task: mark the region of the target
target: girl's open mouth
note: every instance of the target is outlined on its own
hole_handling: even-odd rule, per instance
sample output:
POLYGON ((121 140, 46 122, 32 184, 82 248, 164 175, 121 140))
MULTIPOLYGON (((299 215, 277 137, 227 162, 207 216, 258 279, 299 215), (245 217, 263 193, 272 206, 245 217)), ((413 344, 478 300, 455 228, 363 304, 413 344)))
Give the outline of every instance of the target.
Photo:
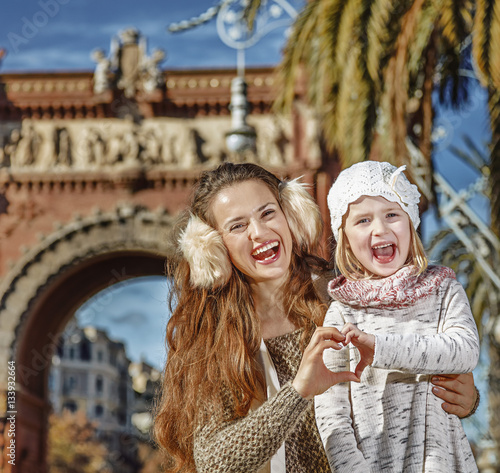
POLYGON ((280 245, 278 241, 274 241, 263 245, 254 250, 251 255, 255 259, 262 262, 269 261, 276 257, 279 251, 279 247, 280 245))
POLYGON ((393 244, 385 244, 372 247, 372 251, 374 256, 379 262, 384 263, 390 262, 394 258, 396 251, 396 246, 393 244))

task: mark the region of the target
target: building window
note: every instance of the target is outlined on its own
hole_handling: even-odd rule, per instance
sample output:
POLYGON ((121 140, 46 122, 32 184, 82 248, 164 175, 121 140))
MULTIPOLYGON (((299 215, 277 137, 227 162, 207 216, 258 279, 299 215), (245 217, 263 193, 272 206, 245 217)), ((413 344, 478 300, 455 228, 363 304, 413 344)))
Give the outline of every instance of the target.
POLYGON ((62 337, 60 337, 60 338, 57 345, 57 355, 60 357, 58 358, 63 358, 64 354, 64 341, 62 337))
POLYGON ((102 417, 104 412, 103 406, 98 404, 98 405, 95 406, 95 416, 98 417, 102 417))
POLYGON ((69 392, 73 391, 76 387, 77 383, 77 380, 75 376, 70 375, 67 379, 67 386, 68 392, 69 392))
POLYGON ((86 361, 90 361, 91 359, 91 346, 89 340, 85 339, 83 339, 80 344, 80 356, 81 360, 86 361))
POLYGON ((101 375, 97 375, 95 385, 96 392, 100 394, 103 392, 103 378, 101 375))
POLYGON ((69 359, 73 360, 75 357, 75 351, 73 347, 72 346, 69 350, 69 359))
POLYGON ((104 361, 103 360, 103 354, 102 350, 99 350, 97 354, 97 360, 100 362, 104 361))
POLYGON ((73 413, 76 412, 77 408, 77 404, 74 401, 70 400, 63 403, 63 410, 67 410, 73 413))

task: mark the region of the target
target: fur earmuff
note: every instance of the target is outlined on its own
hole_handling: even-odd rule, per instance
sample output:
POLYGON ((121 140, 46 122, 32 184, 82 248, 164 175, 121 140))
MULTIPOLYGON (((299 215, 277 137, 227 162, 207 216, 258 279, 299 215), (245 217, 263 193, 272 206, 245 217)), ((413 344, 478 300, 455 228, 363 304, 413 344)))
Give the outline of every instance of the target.
POLYGON ((290 181, 284 181, 280 191, 282 208, 288 222, 289 228, 299 247, 305 245, 310 248, 317 244, 322 232, 322 220, 320 211, 318 206, 307 190, 307 185, 299 182, 298 178, 290 181))
POLYGON ((211 289, 224 285, 230 278, 232 271, 232 266, 224 243, 220 234, 213 228, 204 222, 197 216, 191 215, 186 227, 179 237, 179 245, 182 252, 190 267, 190 280, 193 286, 211 289))

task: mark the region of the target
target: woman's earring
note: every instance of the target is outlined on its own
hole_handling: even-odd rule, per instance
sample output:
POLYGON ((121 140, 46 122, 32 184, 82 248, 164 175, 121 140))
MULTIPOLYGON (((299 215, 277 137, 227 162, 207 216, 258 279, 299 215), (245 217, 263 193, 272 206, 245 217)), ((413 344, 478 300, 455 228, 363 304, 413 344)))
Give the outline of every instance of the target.
POLYGON ((190 281, 193 286, 211 289, 221 286, 227 283, 232 273, 232 267, 226 247, 221 236, 215 229, 204 222, 198 216, 192 215, 191 216, 186 227, 179 237, 179 244, 182 252, 190 267, 190 281))
POLYGON ((283 186, 280 193, 282 209, 287 219, 290 230, 300 248, 304 245, 310 248, 316 245, 322 233, 322 223, 321 214, 318 206, 307 190, 306 185, 299 182, 297 178, 291 181, 283 182, 283 186))

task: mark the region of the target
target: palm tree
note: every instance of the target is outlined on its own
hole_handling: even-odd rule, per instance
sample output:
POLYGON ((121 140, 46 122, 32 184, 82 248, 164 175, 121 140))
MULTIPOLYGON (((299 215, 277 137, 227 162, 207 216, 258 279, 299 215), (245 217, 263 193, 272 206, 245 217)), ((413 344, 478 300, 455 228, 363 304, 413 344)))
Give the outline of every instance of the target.
MULTIPOLYGON (((492 136, 487 168, 491 205, 491 228, 500 238, 500 0, 309 0, 296 20, 284 52, 284 58, 278 69, 281 86, 275 105, 278 111, 290 111, 297 97, 297 84, 306 78, 305 97, 319 119, 325 145, 343 167, 373 157, 408 166, 414 180, 430 189, 434 189, 431 136, 434 116, 433 94, 437 89, 441 100, 446 100, 458 107, 467 99, 467 78, 459 73, 465 57, 471 57, 477 77, 488 92, 492 136), (423 155, 423 166, 415 167, 408 143, 423 155)), ((487 311, 490 320, 486 334, 491 346, 490 398, 492 434, 498 447, 500 443, 500 374, 500 367, 500 336, 495 337, 495 327, 500 327, 499 301, 491 295, 500 292, 474 263, 474 258, 449 231, 438 236, 436 241, 448 242, 441 253, 442 259, 467 277, 467 285, 475 313, 478 317, 487 311)), ((265 2, 261 0, 249 0, 246 11, 250 25, 265 2)), ((492 250, 493 268, 499 269, 499 250, 492 250)), ((431 202, 435 193, 427 193, 431 202)), ((467 228, 472 237, 475 229, 467 228)))

